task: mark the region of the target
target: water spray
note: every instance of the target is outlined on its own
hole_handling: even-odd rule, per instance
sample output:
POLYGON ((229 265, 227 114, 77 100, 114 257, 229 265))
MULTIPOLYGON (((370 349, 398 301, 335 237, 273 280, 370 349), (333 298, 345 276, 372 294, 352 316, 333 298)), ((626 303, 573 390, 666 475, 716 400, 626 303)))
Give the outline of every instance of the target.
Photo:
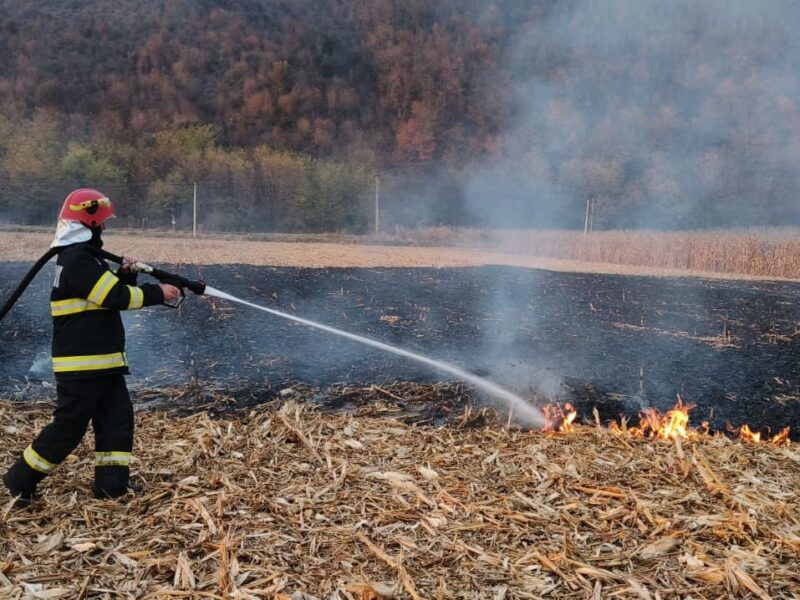
POLYGON ((211 296, 237 303, 320 330, 372 347, 430 366, 434 369, 454 376, 470 383, 476 387, 496 398, 505 401, 518 417, 533 427, 543 427, 545 422, 542 412, 537 408, 529 404, 522 398, 490 381, 463 370, 451 364, 437 360, 388 344, 376 340, 351 333, 297 316, 249 302, 226 293, 210 286, 205 285, 205 295, 211 296))

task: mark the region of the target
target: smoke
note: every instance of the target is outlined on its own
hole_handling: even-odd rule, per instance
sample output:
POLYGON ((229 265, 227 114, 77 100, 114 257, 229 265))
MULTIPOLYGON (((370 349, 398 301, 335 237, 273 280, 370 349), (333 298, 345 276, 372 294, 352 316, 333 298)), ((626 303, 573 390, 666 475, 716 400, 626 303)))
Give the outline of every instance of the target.
POLYGON ((466 179, 466 205, 473 221, 483 226, 569 228, 581 227, 587 199, 595 203, 595 225, 601 228, 698 228, 800 223, 800 207, 795 200, 800 190, 800 168, 796 159, 800 150, 800 43, 793 31, 800 20, 800 5, 791 1, 710 0, 701 3, 685 0, 664 3, 657 0, 582 0, 547 15, 512 44, 514 115, 499 155, 487 163, 470 167, 466 179))
MULTIPOLYGON (((582 228, 587 201, 593 202, 595 228, 681 229, 799 224, 800 167, 796 159, 800 150, 800 74, 800 45, 793 31, 800 19, 800 4, 782 1, 711 0, 701 3, 684 0, 666 3, 655 0, 581 0, 549 13, 512 44, 513 116, 511 126, 501 133, 503 148, 493 160, 472 166, 465 175, 465 204, 473 222, 483 227, 544 228, 582 228)), ((494 335, 486 334, 487 355, 496 357, 486 368, 508 386, 554 389, 551 367, 566 376, 580 373, 581 356, 538 356, 533 367, 513 363, 515 324, 506 321, 494 335)), ((643 383, 637 402, 670 401, 667 391, 686 378, 684 361, 676 355, 673 368, 654 377, 642 363, 643 383)), ((501 280, 486 301, 487 310, 502 314, 506 289, 501 280)), ((711 305, 701 288, 686 286, 681 292, 690 304, 711 305)), ((710 376, 725 370, 726 359, 720 354, 707 362, 710 376)), ((681 332, 697 326, 687 314, 670 324, 681 332)), ((530 335, 541 334, 543 324, 530 323, 530 335)), ((717 314, 707 326, 723 328, 717 314)))
POLYGON ((476 298, 476 313, 481 315, 479 326, 481 330, 481 352, 470 368, 475 372, 485 375, 540 405, 563 397, 562 374, 563 365, 548 359, 537 351, 542 345, 537 342, 544 330, 540 305, 543 299, 537 274, 526 270, 500 267, 484 267, 487 285, 476 298))

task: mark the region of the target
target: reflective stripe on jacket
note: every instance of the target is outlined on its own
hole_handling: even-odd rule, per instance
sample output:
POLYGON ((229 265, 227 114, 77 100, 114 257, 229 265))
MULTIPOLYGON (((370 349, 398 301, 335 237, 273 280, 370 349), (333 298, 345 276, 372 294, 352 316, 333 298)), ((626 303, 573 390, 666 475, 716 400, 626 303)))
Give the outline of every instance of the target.
POLYGON ((61 381, 107 374, 127 372, 127 359, 125 355, 125 335, 120 310, 133 310, 162 303, 163 295, 158 284, 136 285, 136 274, 119 274, 112 272, 106 262, 92 254, 85 243, 68 246, 59 255, 51 296, 51 313, 53 320, 53 365, 56 378, 61 381))

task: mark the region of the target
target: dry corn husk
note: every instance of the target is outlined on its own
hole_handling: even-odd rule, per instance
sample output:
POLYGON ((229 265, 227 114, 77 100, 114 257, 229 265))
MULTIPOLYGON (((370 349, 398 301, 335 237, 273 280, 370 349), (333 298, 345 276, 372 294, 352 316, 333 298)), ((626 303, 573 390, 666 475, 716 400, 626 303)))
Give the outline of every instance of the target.
MULTIPOLYGON (((383 598, 614 598, 720 597, 791 598, 800 597, 800 458, 796 449, 749 445, 723 438, 702 437, 684 442, 680 454, 670 442, 636 439, 596 427, 583 426, 568 435, 509 430, 474 412, 446 427, 420 426, 385 416, 379 405, 350 414, 322 412, 300 404, 287 404, 276 412, 267 406, 213 420, 208 414, 138 413, 137 417, 137 472, 146 485, 146 493, 125 503, 90 500, 93 451, 90 438, 41 487, 42 498, 35 511, 11 512, 9 497, 0 495, 0 598, 205 598, 372 599, 383 598)), ((0 402, 0 463, 8 465, 49 417, 49 411, 0 402)))

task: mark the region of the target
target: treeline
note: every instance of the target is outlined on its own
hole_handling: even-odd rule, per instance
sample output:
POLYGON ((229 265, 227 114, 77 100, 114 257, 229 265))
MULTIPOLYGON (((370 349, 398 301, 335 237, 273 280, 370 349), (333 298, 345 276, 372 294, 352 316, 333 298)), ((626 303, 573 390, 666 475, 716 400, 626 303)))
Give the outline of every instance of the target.
POLYGON ((51 224, 60 201, 71 189, 90 184, 113 198, 123 226, 167 228, 176 225, 184 227, 191 223, 194 183, 199 182, 201 198, 201 227, 212 230, 324 232, 342 230, 356 233, 365 231, 373 222, 369 193, 374 189, 374 176, 371 169, 330 159, 317 158, 261 145, 246 149, 223 148, 218 142, 215 128, 209 125, 188 126, 151 133, 135 144, 88 138, 81 134, 85 124, 38 110, 30 120, 13 121, 0 117, 0 192, 0 223, 51 224))
POLYGON ((91 115, 91 126, 110 138, 132 142, 140 135, 187 124, 209 123, 218 127, 220 143, 233 148, 262 145, 320 156, 333 156, 376 166, 402 165, 444 159, 460 164, 483 152, 499 130, 508 111, 508 84, 498 87, 491 71, 502 71, 502 55, 510 34, 534 18, 542 1, 504 1, 503 10, 478 0, 252 0, 233 3, 221 0, 117 0, 20 2, 0 0, 0 105, 6 115, 24 115, 39 107, 69 114, 91 115))
POLYGON ((370 217, 364 206, 364 187, 374 174, 400 173, 418 183, 395 187, 394 205, 405 223, 530 227, 581 227, 589 201, 595 226, 688 228, 800 223, 800 43, 792 28, 800 19, 800 3, 741 0, 639 0, 241 0, 45 0, 33 3, 0 0, 0 113, 6 133, 0 131, 0 193, 23 180, 120 184, 123 198, 165 203, 162 212, 171 214, 169 191, 199 178, 223 185, 219 227, 361 230, 370 217))

